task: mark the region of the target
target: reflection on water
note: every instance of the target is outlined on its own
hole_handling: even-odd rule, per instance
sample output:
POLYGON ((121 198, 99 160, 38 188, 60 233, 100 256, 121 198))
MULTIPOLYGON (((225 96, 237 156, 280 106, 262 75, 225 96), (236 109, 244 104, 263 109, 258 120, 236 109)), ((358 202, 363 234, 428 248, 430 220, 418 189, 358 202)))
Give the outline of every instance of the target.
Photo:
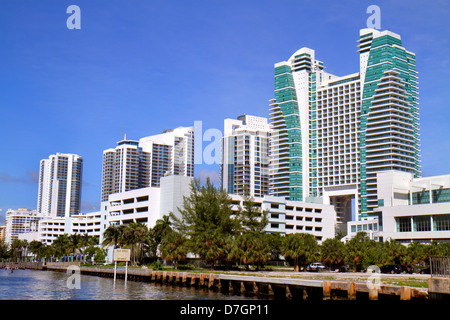
POLYGON ((68 274, 61 272, 30 270, 15 270, 12 274, 10 270, 0 269, 0 300, 12 300, 16 299, 23 300, 185 300, 212 299, 216 300, 227 299, 239 299, 240 297, 234 296, 232 297, 205 289, 199 289, 174 286, 163 286, 158 284, 141 282, 125 281, 121 279, 117 279, 115 285, 113 279, 93 276, 81 275, 81 289, 71 289, 67 287, 68 274))

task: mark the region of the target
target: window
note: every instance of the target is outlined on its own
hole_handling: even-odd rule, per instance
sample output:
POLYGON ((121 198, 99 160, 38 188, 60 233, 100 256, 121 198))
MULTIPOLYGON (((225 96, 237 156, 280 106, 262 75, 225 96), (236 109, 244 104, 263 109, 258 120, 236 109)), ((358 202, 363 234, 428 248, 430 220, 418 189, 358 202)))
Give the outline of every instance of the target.
POLYGON ((450 231, 450 214, 445 214, 443 215, 437 215, 433 216, 433 225, 435 231, 450 231))
POLYGON ((414 231, 419 231, 417 232, 426 231, 431 231, 431 221, 430 216, 417 216, 413 218, 414 224, 414 231))
POLYGON ((420 191, 422 192, 417 192, 412 194, 413 205, 414 204, 420 204, 429 203, 430 201, 429 195, 429 191, 420 191))
POLYGON ((357 226, 353 225, 351 227, 351 232, 354 233, 356 232, 356 227, 357 226))
POLYGON ((397 218, 397 231, 400 232, 411 232, 412 228, 411 227, 411 218, 409 217, 399 217, 401 218, 397 218))
POLYGON ((432 191, 433 199, 431 200, 435 203, 444 202, 450 202, 450 189, 438 189, 432 191))

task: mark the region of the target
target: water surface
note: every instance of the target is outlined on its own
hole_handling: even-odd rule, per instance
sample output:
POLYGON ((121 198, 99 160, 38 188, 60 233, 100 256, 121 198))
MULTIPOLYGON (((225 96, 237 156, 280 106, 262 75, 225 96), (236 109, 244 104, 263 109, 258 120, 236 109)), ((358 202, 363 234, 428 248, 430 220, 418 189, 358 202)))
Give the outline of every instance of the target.
POLYGON ((212 300, 239 299, 244 297, 226 295, 206 289, 200 289, 175 286, 163 285, 153 283, 129 281, 126 282, 122 279, 117 279, 115 285, 113 279, 94 276, 84 275, 80 275, 80 289, 71 289, 68 285, 68 280, 70 275, 63 272, 16 269, 12 274, 10 270, 0 269, 0 300, 195 300, 208 299, 212 300))

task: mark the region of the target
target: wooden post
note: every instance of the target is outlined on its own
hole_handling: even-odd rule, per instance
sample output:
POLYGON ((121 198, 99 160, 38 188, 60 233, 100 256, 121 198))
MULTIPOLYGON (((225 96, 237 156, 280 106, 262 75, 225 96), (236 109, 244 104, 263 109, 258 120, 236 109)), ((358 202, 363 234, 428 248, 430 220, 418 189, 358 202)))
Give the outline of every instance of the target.
POLYGON ((330 299, 331 297, 331 282, 329 281, 324 281, 323 284, 323 295, 324 299, 330 299))
POLYGON ((115 285, 116 277, 117 265, 117 261, 115 261, 114 272, 114 283, 115 285))
POLYGON ((402 288, 401 286, 400 296, 400 300, 411 300, 411 287, 403 286, 402 288))
POLYGON ((377 300, 378 298, 378 290, 376 287, 374 288, 369 289, 369 300, 377 300))
POLYGON ((355 300, 356 298, 356 287, 354 282, 350 282, 349 288, 348 291, 348 299, 351 300, 355 300))
POLYGON ((125 276, 125 286, 127 283, 127 277, 128 265, 128 261, 126 261, 125 276))

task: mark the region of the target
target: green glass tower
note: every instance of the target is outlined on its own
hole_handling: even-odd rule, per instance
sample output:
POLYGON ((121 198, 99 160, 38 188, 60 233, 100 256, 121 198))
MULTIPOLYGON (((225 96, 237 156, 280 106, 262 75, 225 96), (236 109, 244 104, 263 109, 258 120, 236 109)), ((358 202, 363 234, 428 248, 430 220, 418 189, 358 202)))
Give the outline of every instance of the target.
POLYGON ((274 96, 270 106, 270 124, 272 129, 270 171, 270 194, 277 196, 282 196, 288 199, 305 201, 309 197, 322 197, 324 202, 335 205, 339 223, 352 220, 352 201, 357 218, 375 214, 378 207, 376 173, 387 170, 398 170, 412 172, 416 176, 420 175, 417 72, 415 66, 415 55, 404 48, 400 36, 389 31, 380 31, 372 29, 361 29, 359 41, 360 69, 357 73, 339 76, 326 72, 324 64, 315 59, 315 50, 303 48, 294 53, 288 60, 274 64, 274 96))
POLYGON ((369 215, 375 211, 378 206, 376 173, 381 171, 392 170, 411 172, 416 177, 420 176, 419 136, 418 92, 415 54, 408 51, 403 47, 400 36, 388 31, 381 32, 369 29, 361 30, 359 43, 361 59, 361 80, 362 94, 359 143, 360 153, 360 169, 359 190, 360 196, 359 211, 362 217, 369 215))

